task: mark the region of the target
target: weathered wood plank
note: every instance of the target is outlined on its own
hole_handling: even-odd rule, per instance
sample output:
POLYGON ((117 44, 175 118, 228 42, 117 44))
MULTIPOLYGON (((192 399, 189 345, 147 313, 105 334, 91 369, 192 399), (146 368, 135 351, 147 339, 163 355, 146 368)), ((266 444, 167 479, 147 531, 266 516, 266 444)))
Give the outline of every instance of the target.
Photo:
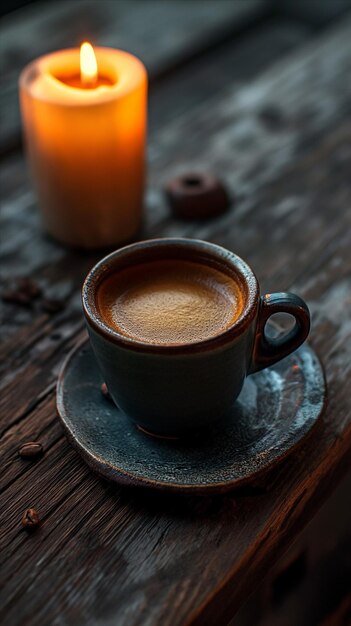
MULTIPOLYGON (((147 233, 201 235, 238 251, 254 265, 265 289, 295 288, 312 304, 313 322, 311 341, 325 361, 329 390, 329 406, 312 437, 304 443, 300 451, 264 481, 262 491, 211 498, 177 498, 113 487, 94 477, 64 441, 58 438, 44 457, 24 473, 17 463, 7 467, 8 486, 2 497, 7 515, 4 526, 2 605, 8 624, 55 622, 63 624, 81 623, 156 624, 223 624, 274 559, 304 525, 336 483, 348 460, 351 436, 349 396, 347 382, 351 367, 346 345, 351 332, 345 313, 349 305, 351 262, 348 230, 350 215, 346 210, 350 201, 350 124, 347 117, 351 96, 345 83, 350 68, 349 25, 344 26, 312 48, 271 70, 263 78, 214 104, 211 116, 205 105, 161 131, 151 144, 152 185, 147 233), (160 182, 175 171, 197 163, 200 155, 201 166, 218 166, 237 195, 237 206, 230 214, 213 223, 187 225, 168 218, 159 190, 160 182), (22 508, 28 506, 37 506, 43 517, 43 527, 30 538, 19 527, 22 508)), ((53 395, 49 393, 38 408, 5 432, 6 444, 13 452, 17 427, 23 433, 38 432, 39 417, 50 432, 53 395)), ((39 243, 40 235, 32 219, 33 203, 22 200, 22 218, 39 243)), ((59 277, 70 268, 62 256, 59 260, 59 277)), ((59 350, 45 358, 53 364, 61 358, 59 350)), ((19 168, 13 164, 12 175, 12 183, 17 180, 19 168)), ((42 260, 36 268, 39 278, 44 271, 42 260)), ((68 256, 71 266, 79 257, 68 256)), ((18 203, 14 186, 11 197, 18 203)))
POLYGON ((238 612, 228 626, 282 626, 311 626, 311 623, 321 626, 347 626, 351 605, 346 598, 351 599, 349 585, 351 566, 349 556, 351 548, 351 510, 349 505, 351 486, 351 473, 346 477, 282 558, 271 569, 258 589, 238 612))
POLYGON ((17 84, 19 73, 26 63, 41 55, 60 48, 77 46, 87 38, 95 44, 121 48, 139 56, 145 63, 152 79, 205 48, 213 41, 221 38, 233 30, 241 28, 264 11, 264 0, 246 0, 232 3, 225 0, 207 1, 200 4, 195 0, 164 2, 160 0, 120 0, 113 2, 106 0, 81 0, 72 3, 66 0, 58 3, 37 3, 3 19, 0 35, 2 61, 0 79, 0 146, 4 152, 18 142, 20 126, 17 90, 17 84))
POLYGON ((298 19, 318 27, 327 23, 334 19, 339 17, 344 13, 350 10, 350 5, 349 0, 321 0, 272 0, 272 7, 280 14, 298 19))
MULTIPOLYGON (((191 170, 212 168, 223 175, 238 200, 236 215, 243 214, 255 201, 255 191, 279 175, 293 160, 322 138, 327 128, 334 126, 348 114, 351 108, 351 91, 345 81, 345 76, 351 72, 350 36, 351 30, 351 20, 349 19, 325 37, 320 37, 320 43, 313 42, 297 53, 291 63, 285 61, 272 67, 257 80, 240 89, 234 84, 215 106, 204 105, 175 121, 158 134, 156 144, 151 143, 150 151, 151 165, 151 183, 167 179, 171 163, 173 174, 191 170)), ((204 227, 194 226, 199 234, 205 236, 207 231, 213 231, 213 224, 204 227)), ((221 225, 232 219, 230 214, 222 218, 221 225)), ((178 228, 185 232, 184 225, 180 224, 178 228)), ((152 213, 150 220, 152 226, 154 217, 152 213)), ((160 218, 155 210, 155 220, 160 218)), ((195 228, 190 224, 189 231, 195 228)))
MULTIPOLYGON (((229 576, 232 583, 230 591, 230 609, 243 591, 243 570, 233 573, 233 564, 238 563, 250 544, 250 558, 245 560, 245 575, 249 576, 257 567, 259 560, 276 548, 278 541, 288 540, 290 524, 294 525, 315 496, 314 471, 328 482, 337 480, 326 454, 336 435, 328 422, 323 424, 324 436, 311 441, 275 475, 273 483, 266 482, 269 495, 239 497, 234 495, 219 499, 177 499, 115 489, 94 478, 65 443, 62 455, 57 455, 57 450, 32 472, 31 481, 25 480, 17 498, 9 507, 5 554, 10 556, 10 569, 6 568, 9 580, 5 581, 4 595, 9 623, 19 623, 18 618, 35 623, 46 623, 48 605, 69 624, 76 614, 75 598, 79 597, 79 623, 94 623, 94 618, 118 620, 119 624, 146 624, 182 624, 202 597, 207 598, 204 588, 213 590, 214 582, 229 576), (45 520, 39 535, 28 538, 19 528, 20 511, 27 505, 35 505, 45 520), (55 587, 50 581, 48 573, 52 567, 55 574, 55 587), (40 595, 31 591, 40 587, 40 595), (42 596, 47 599, 43 607, 42 596), (204 569, 204 553, 207 565, 204 569), (153 602, 156 594, 159 602, 153 602)), ((332 452, 338 457, 346 443, 340 432, 332 452)), ((225 623, 217 605, 216 623, 225 623)), ((214 623, 202 617, 200 623, 214 623)), ((228 609, 222 598, 221 610, 228 609)))
POLYGON ((153 138, 153 133, 169 122, 173 122, 175 118, 186 113, 201 104, 212 108, 214 102, 218 101, 221 96, 227 97, 228 88, 239 87, 256 76, 269 65, 288 53, 292 49, 305 42, 310 34, 309 30, 304 26, 283 20, 268 20, 253 28, 217 46, 216 51, 210 50, 195 58, 182 67, 182 71, 172 73, 171 78, 167 75, 162 79, 157 79, 151 86, 150 97, 149 136, 153 138))

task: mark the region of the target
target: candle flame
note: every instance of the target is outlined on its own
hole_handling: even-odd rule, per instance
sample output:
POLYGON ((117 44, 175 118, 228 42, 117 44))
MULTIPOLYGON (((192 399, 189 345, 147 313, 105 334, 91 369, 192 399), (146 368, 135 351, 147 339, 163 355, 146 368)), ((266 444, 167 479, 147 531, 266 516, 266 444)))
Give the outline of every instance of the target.
POLYGON ((92 45, 88 42, 84 42, 81 46, 80 51, 80 72, 82 84, 86 86, 94 86, 97 80, 98 74, 98 70, 96 58, 92 45))

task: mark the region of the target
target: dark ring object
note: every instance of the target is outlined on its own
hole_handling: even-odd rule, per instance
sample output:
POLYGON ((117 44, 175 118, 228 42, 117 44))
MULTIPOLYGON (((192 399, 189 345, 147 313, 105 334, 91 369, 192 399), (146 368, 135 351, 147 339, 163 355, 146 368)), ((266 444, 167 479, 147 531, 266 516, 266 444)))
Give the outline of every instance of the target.
POLYGON ((165 193, 172 212, 175 216, 184 219, 204 219, 217 216, 223 213, 229 208, 230 202, 229 196, 225 187, 214 175, 210 174, 189 173, 170 180, 165 187, 165 193))

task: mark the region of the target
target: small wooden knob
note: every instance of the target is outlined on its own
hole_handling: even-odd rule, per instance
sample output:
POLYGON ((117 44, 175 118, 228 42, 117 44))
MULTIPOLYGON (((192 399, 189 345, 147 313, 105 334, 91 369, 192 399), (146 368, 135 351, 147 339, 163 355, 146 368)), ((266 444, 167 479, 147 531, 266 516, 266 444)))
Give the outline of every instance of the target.
POLYGON ((172 212, 177 217, 184 219, 204 219, 217 216, 223 213, 229 208, 230 202, 229 196, 223 183, 211 174, 190 173, 170 180, 165 187, 165 194, 172 212))

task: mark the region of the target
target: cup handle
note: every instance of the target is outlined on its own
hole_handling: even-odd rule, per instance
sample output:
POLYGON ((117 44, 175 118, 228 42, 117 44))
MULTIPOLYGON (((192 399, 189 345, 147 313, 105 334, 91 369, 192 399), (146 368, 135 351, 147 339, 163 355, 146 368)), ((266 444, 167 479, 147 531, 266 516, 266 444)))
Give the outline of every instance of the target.
POLYGON ((295 350, 304 342, 308 335, 310 327, 310 314, 307 306, 303 299, 296 295, 291 293, 277 292, 279 293, 267 294, 260 298, 260 305, 253 352, 249 372, 251 374, 274 364, 295 350), (265 328, 268 318, 274 314, 283 312, 292 315, 295 319, 295 325, 287 334, 277 338, 268 338, 265 334, 265 328))

